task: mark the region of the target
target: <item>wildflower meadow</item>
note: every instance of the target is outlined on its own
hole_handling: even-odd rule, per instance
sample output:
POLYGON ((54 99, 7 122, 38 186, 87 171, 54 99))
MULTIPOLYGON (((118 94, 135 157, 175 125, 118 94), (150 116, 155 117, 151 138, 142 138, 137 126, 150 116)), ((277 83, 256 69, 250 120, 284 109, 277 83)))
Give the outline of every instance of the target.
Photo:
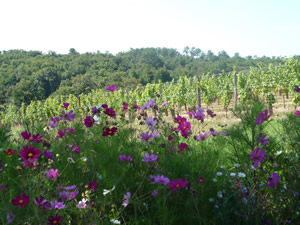
MULTIPOLYGON (((61 112, 49 120, 32 124, 25 121, 17 128, 18 132, 13 133, 8 125, 0 127, 0 224, 52 225, 63 224, 85 225, 128 224, 154 225, 237 224, 300 224, 300 161, 299 157, 300 141, 300 114, 297 110, 281 119, 274 119, 272 110, 259 97, 251 96, 232 111, 234 115, 240 122, 226 128, 214 127, 210 125, 216 116, 212 109, 195 106, 185 115, 176 115, 170 119, 166 117, 164 108, 167 102, 161 105, 156 103, 161 96, 157 94, 142 105, 123 103, 116 109, 106 103, 104 98, 102 104, 90 108, 84 118, 73 112, 67 101, 61 107, 61 112)), ((105 88, 108 93, 119 91, 117 86, 113 85, 105 88)), ((300 88, 296 87, 294 92, 300 92, 300 88)))

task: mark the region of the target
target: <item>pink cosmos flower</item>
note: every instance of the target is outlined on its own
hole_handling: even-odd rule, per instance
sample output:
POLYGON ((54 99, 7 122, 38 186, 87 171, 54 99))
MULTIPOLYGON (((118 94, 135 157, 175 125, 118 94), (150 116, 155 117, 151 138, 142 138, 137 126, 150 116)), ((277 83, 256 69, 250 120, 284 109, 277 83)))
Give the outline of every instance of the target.
POLYGON ((184 181, 180 178, 177 180, 172 180, 169 184, 170 189, 174 191, 179 190, 179 189, 188 187, 188 181, 184 181))
POLYGON ((118 88, 115 84, 110 85, 112 86, 106 86, 105 89, 111 92, 115 92, 115 91, 119 90, 119 86, 118 88))
POLYGON ((141 109, 141 107, 135 104, 132 104, 132 107, 135 109, 141 109))
POLYGON ((188 150, 187 151, 189 150, 189 146, 185 143, 180 143, 178 146, 178 150, 179 148, 178 153, 179 153, 183 154, 184 150, 188 150))
POLYGON ((260 162, 264 162, 265 160, 265 155, 266 153, 264 149, 256 148, 256 150, 253 150, 250 156, 251 160, 252 159, 254 163, 254 167, 257 168, 259 163, 260 162))
POLYGON ((58 169, 53 170, 55 169, 53 169, 49 169, 51 170, 47 170, 46 173, 45 177, 48 178, 48 179, 53 181, 54 180, 59 176, 58 171, 58 169))
POLYGON ((268 187, 272 188, 276 186, 277 186, 277 185, 280 181, 280 177, 278 173, 273 173, 272 176, 269 176, 267 184, 268 187))
POLYGON ((128 107, 128 103, 124 102, 123 101, 123 105, 122 112, 124 112, 128 107))
POLYGON ((300 115, 300 111, 295 111, 297 112, 294 112, 295 117, 296 116, 300 115))
POLYGON ((80 149, 79 146, 75 145, 74 145, 72 149, 72 151, 73 151, 78 154, 80 153, 80 149))
POLYGON ((24 207, 28 204, 29 200, 29 196, 28 196, 25 194, 21 195, 23 196, 16 196, 16 198, 12 200, 12 204, 16 206, 24 207))

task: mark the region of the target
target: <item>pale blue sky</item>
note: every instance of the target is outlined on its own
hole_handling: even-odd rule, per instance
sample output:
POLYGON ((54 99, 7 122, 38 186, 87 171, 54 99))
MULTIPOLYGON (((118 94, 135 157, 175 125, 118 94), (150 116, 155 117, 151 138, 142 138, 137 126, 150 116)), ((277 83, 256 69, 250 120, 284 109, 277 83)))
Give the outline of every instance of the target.
POLYGON ((260 56, 292 56, 296 54, 300 55, 300 0, 211 0, 207 1, 201 0, 25 0, 0 0, 0 50, 18 49, 31 50, 39 50, 46 53, 50 50, 66 54, 71 47, 82 53, 87 52, 108 51, 114 54, 123 51, 127 51, 131 48, 154 47, 164 47, 175 48, 181 52, 185 46, 201 48, 204 52, 211 50, 216 54, 224 49, 231 57, 235 52, 239 52, 241 56, 255 55, 260 56))

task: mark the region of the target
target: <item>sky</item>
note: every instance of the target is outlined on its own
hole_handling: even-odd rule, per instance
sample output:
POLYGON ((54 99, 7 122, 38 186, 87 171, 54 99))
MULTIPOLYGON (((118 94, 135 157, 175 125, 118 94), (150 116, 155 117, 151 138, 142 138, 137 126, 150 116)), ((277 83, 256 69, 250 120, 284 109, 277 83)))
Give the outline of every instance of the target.
POLYGON ((300 54, 300 0, 0 0, 0 51, 13 49, 36 50, 46 53, 50 50, 58 53, 65 54, 72 48, 81 53, 90 52, 108 52, 115 54, 128 51, 132 48, 161 47, 174 48, 181 52, 185 46, 200 48, 204 52, 211 50, 216 54, 224 49, 231 57, 237 52, 243 57, 250 56, 276 56, 289 57, 300 54))

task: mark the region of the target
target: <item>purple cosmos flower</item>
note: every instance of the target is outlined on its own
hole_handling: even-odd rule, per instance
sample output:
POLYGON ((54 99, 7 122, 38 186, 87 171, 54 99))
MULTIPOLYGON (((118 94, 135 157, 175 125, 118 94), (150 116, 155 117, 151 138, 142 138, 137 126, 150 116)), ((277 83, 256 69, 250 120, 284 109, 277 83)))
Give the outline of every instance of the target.
POLYGON ((148 117, 145 122, 145 125, 149 126, 147 127, 153 130, 156 130, 155 125, 156 125, 156 121, 151 118, 153 117, 148 117))
POLYGON ((42 209, 51 209, 51 205, 49 201, 43 198, 45 197, 41 196, 40 197, 40 198, 35 197, 35 202, 38 207, 42 209))
POLYGON ((160 184, 167 185, 170 181, 168 177, 164 177, 163 175, 158 175, 154 177, 154 183, 159 183, 160 184))
POLYGON ((294 90, 296 91, 294 92, 300 92, 300 89, 297 85, 294 90))
POLYGON ((265 160, 265 155, 266 153, 264 149, 256 148, 256 150, 253 150, 250 156, 251 160, 252 159, 254 163, 254 167, 257 168, 259 163, 260 162, 264 162, 265 160))
POLYGON ((110 128, 104 128, 106 129, 102 132, 102 136, 112 136, 117 132, 118 128, 114 127, 110 128))
POLYGON ((69 186, 63 188, 66 190, 73 190, 78 186, 74 185, 69 186))
POLYGON ((179 148, 178 153, 182 153, 183 155, 184 150, 188 150, 187 151, 189 150, 189 146, 185 143, 180 143, 178 146, 178 150, 179 148))
POLYGON ((218 134, 218 132, 214 129, 212 127, 208 133, 213 136, 217 136, 218 134))
POLYGON ((73 114, 73 110, 69 110, 71 111, 68 113, 67 113, 64 111, 62 111, 63 115, 60 116, 60 119, 63 119, 64 118, 70 122, 76 117, 76 114, 73 114))
POLYGON ((104 112, 105 114, 109 116, 114 118, 115 116, 116 118, 116 112, 111 108, 106 108, 104 112))
POLYGON ((200 122, 203 122, 205 117, 204 113, 199 111, 193 113, 195 119, 200 120, 202 121, 200 122))
POLYGON ((278 173, 273 173, 272 176, 269 176, 267 184, 268 187, 272 188, 276 186, 277 186, 277 185, 280 181, 280 177, 278 173))
POLYGON ((46 173, 45 177, 48 178, 48 179, 53 181, 54 180, 59 176, 58 171, 58 169, 53 170, 55 169, 53 169, 49 169, 51 170, 47 170, 46 173))
POLYGON ((260 143, 265 146, 268 145, 269 141, 269 139, 264 138, 267 136, 264 136, 260 135, 258 141, 260 143))
POLYGON ((85 126, 89 128, 90 127, 92 127, 95 121, 93 118, 94 117, 89 116, 85 116, 87 117, 84 119, 84 122, 85 126))
POLYGON ((154 189, 156 190, 153 190, 152 195, 154 197, 156 197, 158 194, 158 190, 154 189))
POLYGON ((184 120, 186 121, 183 121, 179 124, 178 129, 179 129, 181 133, 185 133, 191 129, 191 125, 188 121, 184 120))
POLYGON ((144 104, 141 108, 143 110, 151 108, 154 104, 155 103, 155 99, 151 99, 149 102, 144 104))
POLYGON ((268 110, 264 110, 266 111, 259 113, 257 118, 256 119, 256 125, 260 125, 261 124, 265 121, 269 119, 272 113, 271 111, 269 115, 268 113, 270 112, 268 110))
POLYGON ((187 119, 183 117, 179 116, 178 116, 174 118, 174 122, 180 124, 185 121, 187 121, 187 119))
POLYGON ((124 195, 123 199, 123 203, 121 204, 125 207, 127 207, 128 203, 129 205, 129 199, 131 198, 131 194, 132 193, 128 192, 124 195))
POLYGON ((49 222, 48 225, 56 225, 60 223, 62 219, 62 217, 56 214, 56 215, 49 218, 48 221, 49 222))
POLYGON ((63 202, 59 201, 54 201, 56 202, 51 201, 50 203, 51 205, 51 209, 64 209, 65 208, 65 204, 63 202))
POLYGON ((44 157, 49 159, 53 160, 53 153, 49 151, 45 150, 44 149, 43 155, 44 153, 44 157))
POLYGON ((195 136, 195 138, 194 136, 195 140, 203 142, 205 140, 210 136, 206 133, 200 133, 199 136, 195 136))
POLYGON ((144 155, 144 159, 141 161, 146 162, 154 162, 158 160, 158 156, 152 153, 150 156, 149 153, 147 153, 144 155))
POLYGON ((110 85, 112 86, 106 86, 105 89, 111 92, 115 92, 115 91, 119 90, 119 86, 118 88, 115 84, 110 85))
POLYGON ((120 161, 125 161, 129 162, 133 160, 133 159, 129 154, 128 156, 124 155, 120 155, 119 157, 120 161))
POLYGON ((132 107, 135 109, 141 109, 141 107, 135 104, 132 104, 132 107))
POLYGON ((88 188, 89 190, 96 191, 98 185, 97 182, 93 181, 89 183, 88 188))
POLYGON ((72 200, 73 199, 78 195, 79 191, 77 190, 74 191, 69 193, 68 200, 72 200))
POLYGON ((15 217, 15 216, 12 212, 8 212, 10 213, 7 213, 7 218, 6 216, 8 224, 12 223, 14 221, 15 217))
POLYGON ((169 184, 170 189, 174 191, 181 189, 179 188, 184 188, 188 187, 188 181, 184 181, 180 178, 177 180, 172 180, 169 184))
POLYGON ((202 177, 200 177, 196 180, 200 183, 205 183, 205 179, 202 177))
POLYGON ((213 113, 215 112, 211 111, 213 110, 207 109, 207 111, 206 111, 208 115, 212 118, 216 116, 217 115, 213 113))

